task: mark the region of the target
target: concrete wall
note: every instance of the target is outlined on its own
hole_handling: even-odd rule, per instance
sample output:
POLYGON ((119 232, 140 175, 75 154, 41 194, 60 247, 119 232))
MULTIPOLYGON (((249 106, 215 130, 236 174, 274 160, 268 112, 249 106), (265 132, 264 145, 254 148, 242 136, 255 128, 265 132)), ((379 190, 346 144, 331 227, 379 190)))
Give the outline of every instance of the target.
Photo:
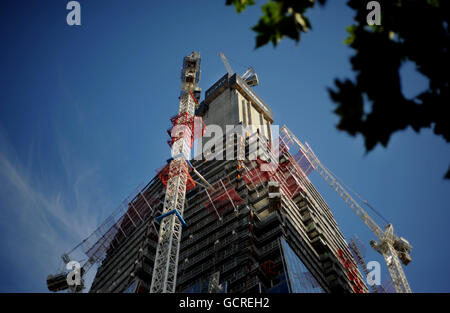
POLYGON ((254 133, 259 128, 260 132, 267 137, 270 131, 270 124, 264 116, 256 110, 255 106, 248 101, 235 89, 227 89, 209 104, 209 108, 203 119, 206 125, 214 124, 222 127, 224 135, 225 133, 225 125, 236 125, 240 123, 244 125, 256 125, 253 129, 254 133))
POLYGON ((205 115, 203 119, 206 125, 214 124, 221 126, 225 134, 225 125, 235 125, 239 123, 240 119, 239 113, 238 98, 238 92, 234 90, 227 89, 222 93, 215 99, 209 104, 209 108, 205 115))
MULTIPOLYGON (((203 115, 203 120, 206 126, 211 125, 216 125, 220 126, 222 130, 222 134, 226 134, 226 125, 236 125, 240 124, 251 127, 250 133, 255 133, 259 129, 260 134, 271 140, 272 136, 270 127, 270 123, 264 116, 264 115, 257 111, 254 105, 235 89, 227 88, 210 103, 207 112, 203 115)), ((201 138, 202 146, 206 148, 206 143, 218 134, 212 133, 207 133, 208 136, 201 138)), ((197 156, 199 149, 199 142, 197 142, 193 157, 197 156)))

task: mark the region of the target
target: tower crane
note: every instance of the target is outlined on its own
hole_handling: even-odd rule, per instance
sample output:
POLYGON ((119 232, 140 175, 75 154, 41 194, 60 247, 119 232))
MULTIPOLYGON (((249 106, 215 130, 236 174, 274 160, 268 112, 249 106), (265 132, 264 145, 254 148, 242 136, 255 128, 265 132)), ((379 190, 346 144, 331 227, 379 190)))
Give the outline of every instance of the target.
POLYGON ((162 214, 159 218, 160 222, 159 236, 157 245, 150 291, 152 293, 175 293, 182 227, 185 223, 183 216, 185 202, 186 186, 189 178, 188 162, 191 152, 191 145, 194 134, 193 124, 194 125, 195 110, 198 106, 200 91, 198 84, 200 77, 200 54, 193 51, 190 55, 185 57, 183 61, 183 67, 181 73, 181 91, 178 115, 172 119, 174 124, 171 135, 172 143, 171 154, 172 158, 169 164, 169 178, 167 182, 166 191, 162 214))
POLYGON ((138 211, 128 199, 129 205, 123 206, 122 203, 115 212, 87 238, 68 253, 63 254, 62 259, 67 269, 54 275, 48 275, 47 280, 48 289, 55 292, 69 289, 77 293, 84 289, 84 276, 93 265, 102 261, 113 241, 118 244, 127 237, 132 230, 149 218, 155 231, 158 232, 155 222, 160 222, 158 241, 150 290, 153 293, 175 293, 180 241, 181 241, 181 227, 186 225, 183 215, 187 187, 192 188, 195 184, 189 174, 188 165, 192 168, 194 172, 203 182, 208 189, 212 187, 193 166, 189 161, 193 139, 195 138, 195 110, 198 106, 201 90, 198 86, 200 75, 200 54, 194 51, 183 59, 183 67, 181 73, 181 90, 178 114, 171 119, 173 126, 171 133, 171 157, 168 167, 168 179, 165 185, 166 190, 162 213, 156 217, 161 211, 152 208, 142 191, 138 193, 144 200, 147 206, 144 211, 138 211), (81 266, 77 261, 81 283, 73 286, 69 285, 68 276, 72 253, 81 250, 89 257, 81 266), (127 219, 131 221, 127 227, 124 223, 127 219), (134 215, 137 220, 132 220, 134 215))
MULTIPOLYGON (((378 226, 362 207, 360 203, 353 198, 346 190, 334 175, 323 165, 307 143, 303 144, 285 125, 281 129, 281 133, 300 149, 309 160, 314 168, 339 195, 349 207, 353 210, 375 235, 378 241, 371 240, 370 244, 376 251, 382 255, 386 262, 396 293, 411 293, 411 289, 404 272, 401 263, 406 266, 411 260, 410 254, 412 247, 406 239, 395 235, 393 225, 390 223, 384 227, 384 230, 378 226)), ((363 201, 364 204, 368 205, 366 201, 363 201)))
MULTIPOLYGON (((257 75, 253 67, 249 67, 241 76, 241 77, 246 83, 249 87, 259 86, 259 80, 257 75)), ((230 65, 228 60, 224 53, 220 52, 218 54, 220 57, 227 71, 230 76, 234 74, 235 73, 230 65)))

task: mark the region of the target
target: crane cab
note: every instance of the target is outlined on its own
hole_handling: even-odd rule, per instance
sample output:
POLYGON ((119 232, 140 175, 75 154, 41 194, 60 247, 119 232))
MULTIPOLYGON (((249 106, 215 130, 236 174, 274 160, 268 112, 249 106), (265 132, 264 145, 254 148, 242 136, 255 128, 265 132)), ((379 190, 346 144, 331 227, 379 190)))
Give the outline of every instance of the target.
POLYGON ((74 292, 79 292, 83 290, 85 286, 84 285, 84 281, 83 276, 85 272, 85 268, 81 268, 81 284, 74 287, 68 285, 67 277, 70 272, 71 271, 64 271, 60 273, 53 275, 48 275, 46 280, 47 284, 48 290, 54 292, 62 291, 70 289, 74 292))
POLYGON ((182 84, 181 89, 184 90, 186 86, 186 85, 191 86, 195 83, 198 83, 200 79, 200 65, 201 61, 199 53, 194 52, 187 56, 183 59, 183 67, 181 73, 181 80, 182 84))
POLYGON ((66 273, 59 273, 61 274, 52 275, 48 275, 47 278, 47 286, 49 291, 56 292, 66 290, 69 288, 67 281, 66 273))
POLYGON ((405 266, 409 264, 410 263, 412 259, 410 255, 410 250, 411 252, 412 247, 408 241, 402 237, 399 238, 399 239, 394 242, 394 248, 397 252, 398 256, 401 261, 405 266))
POLYGON ((81 285, 76 286, 75 290, 73 290, 73 288, 68 285, 67 278, 67 272, 63 272, 55 275, 48 275, 47 278, 47 286, 49 291, 56 292, 71 289, 75 292, 83 291, 84 287, 84 281, 85 280, 81 279, 81 285))
POLYGON ((252 75, 245 79, 245 83, 250 87, 258 86, 259 85, 259 81, 258 77, 256 73, 253 73, 252 75))

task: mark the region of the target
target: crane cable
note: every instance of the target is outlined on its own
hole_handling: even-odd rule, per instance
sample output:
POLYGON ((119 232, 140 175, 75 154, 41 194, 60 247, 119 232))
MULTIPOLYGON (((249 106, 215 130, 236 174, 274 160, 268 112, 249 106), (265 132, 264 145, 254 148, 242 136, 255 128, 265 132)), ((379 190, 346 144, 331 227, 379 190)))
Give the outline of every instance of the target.
POLYGON ((241 67, 246 69, 250 68, 254 68, 252 66, 246 65, 243 64, 229 57, 227 57, 229 61, 231 61, 237 65, 241 66, 241 67))
MULTIPOLYGON (((344 183, 342 179, 341 179, 334 173, 321 162, 310 147, 306 141, 306 146, 309 151, 313 155, 313 159, 315 159, 318 164, 316 164, 322 167, 332 175, 333 175, 336 180, 337 181, 344 187, 346 187, 351 192, 364 204, 379 217, 385 222, 388 224, 390 224, 389 220, 386 218, 378 211, 369 204, 367 200, 363 199, 359 194, 350 187, 344 183)), ((307 148, 300 146, 300 150, 304 150, 307 148)), ((308 155, 307 151, 301 151, 306 155, 308 155)), ((294 143, 293 139, 289 138, 290 141, 294 143)), ((292 136, 290 135, 289 134, 290 130, 288 130, 288 136, 292 136)))
POLYGON ((321 163, 321 167, 322 166, 336 178, 340 183, 341 184, 352 193, 364 204, 387 224, 390 224, 389 220, 383 216, 380 212, 370 205, 367 200, 363 199, 360 195, 349 186, 343 182, 343 180, 339 178, 336 174, 331 171, 331 170, 321 163))

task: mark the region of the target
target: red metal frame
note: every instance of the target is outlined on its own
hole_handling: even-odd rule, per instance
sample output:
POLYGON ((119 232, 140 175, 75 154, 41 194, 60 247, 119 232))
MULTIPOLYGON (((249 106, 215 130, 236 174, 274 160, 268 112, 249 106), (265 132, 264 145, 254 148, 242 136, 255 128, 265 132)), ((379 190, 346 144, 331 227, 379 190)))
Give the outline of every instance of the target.
POLYGON ((337 249, 339 250, 337 251, 339 260, 346 270, 347 275, 352 284, 353 291, 356 293, 364 293, 365 291, 364 284, 359 278, 357 274, 358 272, 357 268, 350 259, 346 257, 341 249, 337 249))

